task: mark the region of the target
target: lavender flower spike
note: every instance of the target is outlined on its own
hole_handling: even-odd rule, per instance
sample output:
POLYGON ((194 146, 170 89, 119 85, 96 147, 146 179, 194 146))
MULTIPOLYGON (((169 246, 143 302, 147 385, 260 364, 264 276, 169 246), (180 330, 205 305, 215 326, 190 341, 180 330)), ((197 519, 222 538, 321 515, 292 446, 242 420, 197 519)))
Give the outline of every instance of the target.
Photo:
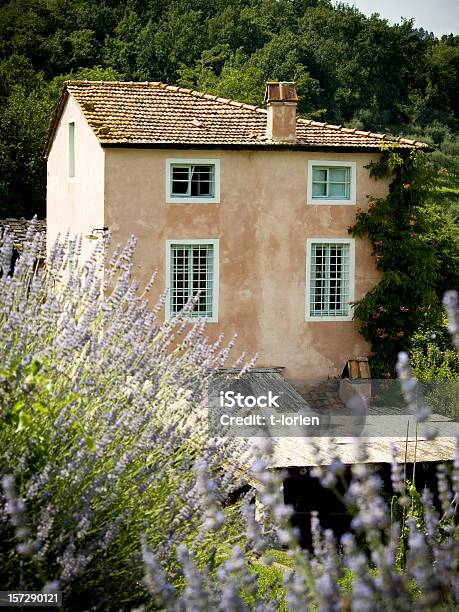
POLYGON ((423 422, 427 420, 431 413, 431 409, 422 401, 422 397, 417 380, 414 376, 411 368, 409 356, 406 352, 399 352, 396 367, 397 374, 401 384, 401 390, 409 407, 414 411, 417 422, 423 422))

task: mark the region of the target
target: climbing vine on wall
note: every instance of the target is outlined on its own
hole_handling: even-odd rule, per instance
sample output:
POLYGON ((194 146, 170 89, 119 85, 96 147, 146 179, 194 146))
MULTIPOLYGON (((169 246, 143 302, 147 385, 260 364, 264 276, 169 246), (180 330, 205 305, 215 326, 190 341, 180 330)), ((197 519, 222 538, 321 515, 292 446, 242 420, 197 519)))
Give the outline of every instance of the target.
POLYGON ((430 203, 431 196, 436 187, 435 173, 425 153, 415 149, 408 152, 393 148, 384 150, 379 160, 370 164, 370 175, 376 179, 392 177, 387 197, 383 199, 370 198, 368 211, 358 210, 355 225, 348 230, 354 237, 367 237, 371 243, 377 269, 383 273, 380 282, 355 305, 355 318, 361 321, 361 333, 371 343, 370 364, 373 377, 389 377, 393 375, 398 351, 408 349, 411 336, 417 330, 436 323, 441 315, 441 299, 444 291, 449 288, 457 288, 459 279, 459 231, 439 206, 430 203))

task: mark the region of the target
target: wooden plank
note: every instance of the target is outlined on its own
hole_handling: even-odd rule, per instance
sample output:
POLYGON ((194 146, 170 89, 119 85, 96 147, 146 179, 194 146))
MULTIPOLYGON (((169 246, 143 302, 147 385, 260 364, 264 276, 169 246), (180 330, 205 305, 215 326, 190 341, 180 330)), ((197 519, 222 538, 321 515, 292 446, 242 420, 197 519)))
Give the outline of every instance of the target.
MULTIPOLYGON (((350 438, 336 438, 325 437, 321 438, 315 438, 313 446, 308 438, 278 438, 275 443, 273 455, 269 458, 269 468, 274 469, 293 467, 307 467, 330 464, 337 455, 343 463, 349 465, 361 463, 357 447, 354 441, 350 438)), ((445 461, 453 461, 456 454, 456 439, 452 437, 440 437, 435 440, 414 439, 411 435, 408 440, 408 461, 414 461, 414 449, 417 445, 416 457, 418 462, 445 461)), ((365 463, 392 463, 392 445, 397 446, 396 460, 399 464, 404 462, 406 441, 400 435, 399 437, 377 438, 369 438, 364 442, 368 455, 365 463)))
POLYGON ((360 372, 359 365, 358 361, 354 360, 349 360, 350 370, 350 378, 352 379, 356 379, 360 378, 360 372))
POLYGON ((370 371, 368 361, 360 361, 360 377, 363 378, 371 378, 370 373, 370 371))

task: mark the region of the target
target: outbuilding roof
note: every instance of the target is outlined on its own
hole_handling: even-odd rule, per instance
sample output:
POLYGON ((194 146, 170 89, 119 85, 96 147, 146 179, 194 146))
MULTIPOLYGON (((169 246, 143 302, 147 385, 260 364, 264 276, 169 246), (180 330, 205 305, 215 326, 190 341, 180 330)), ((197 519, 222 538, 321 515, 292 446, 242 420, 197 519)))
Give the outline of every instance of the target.
POLYGON ((363 131, 301 118, 297 120, 297 143, 276 143, 266 138, 267 111, 263 108, 176 86, 167 85, 159 82, 67 81, 50 125, 45 157, 49 152, 60 115, 70 94, 76 101, 102 146, 194 147, 209 148, 298 148, 334 150, 379 150, 382 143, 395 144, 403 148, 415 148, 430 149, 425 143, 389 135, 363 131))
POLYGON ((42 240, 41 242, 40 257, 45 259, 46 253, 46 219, 40 219, 28 220, 22 217, 23 218, 10 218, 0 219, 0 229, 5 229, 11 234, 14 244, 15 249, 19 252, 23 252, 24 244, 27 239, 27 233, 32 224, 33 228, 33 232, 41 235, 42 240))

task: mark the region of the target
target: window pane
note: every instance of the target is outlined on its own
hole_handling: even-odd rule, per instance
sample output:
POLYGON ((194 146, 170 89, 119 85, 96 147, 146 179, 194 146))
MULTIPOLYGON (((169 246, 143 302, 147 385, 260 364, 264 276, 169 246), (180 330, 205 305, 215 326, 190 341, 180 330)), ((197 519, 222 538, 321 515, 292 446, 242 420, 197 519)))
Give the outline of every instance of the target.
POLYGON ((171 165, 171 195, 175 196, 204 197, 214 197, 215 174, 213 165, 191 165, 171 165))
POLYGON ((176 180, 183 180, 188 181, 189 172, 189 168, 187 167, 175 166, 172 169, 173 179, 176 180))
POLYGON ((320 182, 326 182, 327 180, 327 169, 313 168, 313 172, 312 177, 313 182, 319 181, 320 182))
POLYGON ((189 191, 189 167, 172 166, 172 195, 186 195, 189 191))
POLYGON ((191 171, 191 195, 196 197, 203 196, 211 197, 213 194, 213 166, 192 166, 191 171))
POLYGON ((176 246, 172 246, 172 262, 171 281, 171 313, 177 313, 185 306, 188 301, 190 296, 189 279, 189 252, 186 247, 176 246))
POLYGON ((343 183, 333 183, 329 185, 329 195, 330 197, 341 198, 343 199, 348 197, 347 193, 348 193, 347 185, 343 183))
POLYGON ((332 245, 330 248, 330 282, 329 305, 330 311, 334 311, 341 310, 341 285, 342 263, 342 247, 337 245, 332 245))
POLYGON ((312 198, 337 199, 350 199, 350 180, 351 172, 349 167, 340 167, 332 166, 328 168, 319 167, 313 168, 312 193, 312 198))
POLYGON ((343 183, 348 181, 348 168, 335 167, 331 167, 329 170, 329 178, 330 182, 336 182, 343 183))
POLYGON ((312 274, 313 281, 312 306, 314 311, 319 313, 323 311, 325 303, 326 281, 326 247, 319 245, 313 245, 312 274))
POLYGON ((71 121, 68 125, 68 159, 69 165, 68 169, 69 173, 69 177, 75 177, 75 123, 71 121))
POLYGON ((188 182, 183 182, 173 181, 172 186, 172 195, 187 195, 188 189, 188 182))
POLYGON ((313 183, 312 188, 312 193, 313 197, 316 197, 321 196, 325 197, 327 193, 326 189, 327 189, 326 183, 313 183))
POLYGON ((193 295, 197 297, 199 293, 198 301, 194 307, 193 312, 193 316, 212 316, 212 274, 213 252, 213 245, 199 245, 193 247, 193 269, 192 273, 193 285, 193 295))

